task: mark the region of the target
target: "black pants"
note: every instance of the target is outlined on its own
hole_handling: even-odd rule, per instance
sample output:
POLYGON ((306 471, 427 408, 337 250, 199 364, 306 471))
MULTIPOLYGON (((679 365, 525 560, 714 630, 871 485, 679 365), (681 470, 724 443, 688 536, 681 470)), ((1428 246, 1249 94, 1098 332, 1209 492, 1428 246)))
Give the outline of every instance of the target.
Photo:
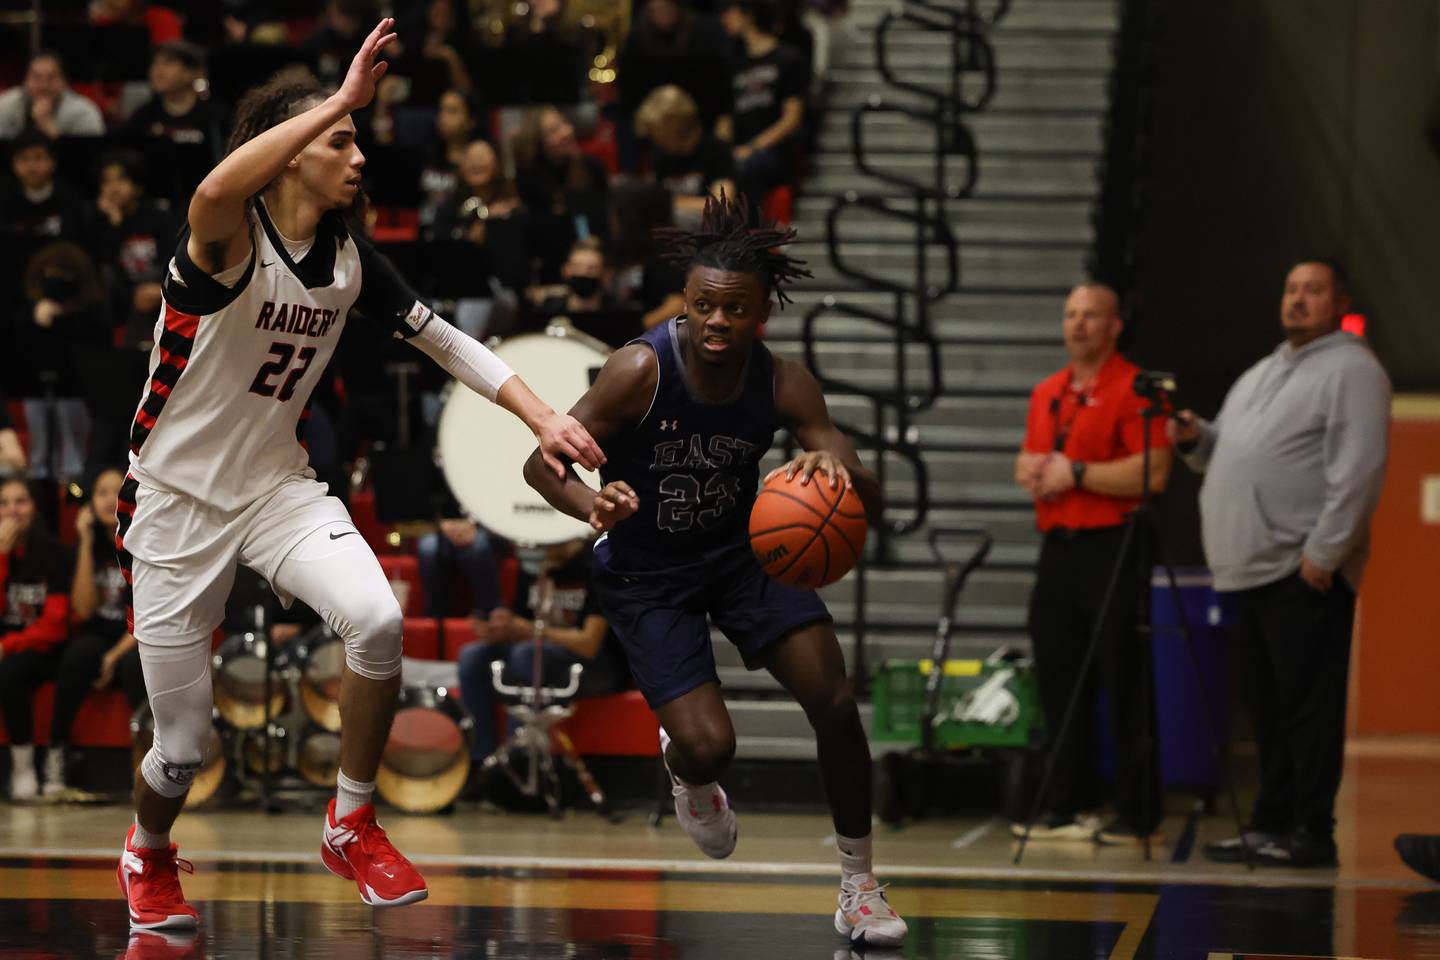
MULTIPOLYGON (((119 638, 104 632, 89 631, 82 628, 71 636, 66 644, 55 676, 56 686, 50 740, 52 744, 65 744, 69 742, 74 719, 99 674, 103 657, 119 638)), ((146 700, 146 691, 138 647, 126 653, 116 664, 112 683, 119 685, 124 692, 132 711, 146 700)))
POLYGON ((1246 694, 1254 728, 1260 767, 1260 788, 1251 822, 1255 829, 1279 833, 1301 826, 1322 838, 1333 834, 1335 798, 1342 776, 1349 659, 1355 603, 1355 592, 1337 575, 1331 590, 1322 594, 1310 588, 1297 573, 1276 582, 1237 593, 1236 644, 1242 658, 1246 694))
POLYGON ((11 744, 19 745, 31 744, 34 740, 33 700, 36 690, 41 684, 54 678, 63 654, 63 645, 44 652, 25 650, 0 656, 0 713, 3 717, 11 744))
POLYGON ((1098 807, 1103 797, 1097 771, 1096 723, 1097 679, 1107 694, 1110 708, 1106 720, 1115 760, 1115 805, 1118 815, 1137 830, 1151 830, 1160 823, 1161 799, 1158 758, 1149 735, 1154 731, 1154 684, 1147 673, 1151 668, 1151 651, 1143 649, 1134 628, 1140 583, 1133 542, 1124 561, 1093 663, 1097 668, 1082 676, 1081 669, 1123 541, 1123 526, 1092 531, 1048 533, 1043 541, 1028 615, 1039 691, 1049 733, 1054 770, 1045 808, 1056 814, 1071 814, 1098 807), (1056 743, 1059 727, 1077 682, 1084 688, 1065 741, 1056 743))

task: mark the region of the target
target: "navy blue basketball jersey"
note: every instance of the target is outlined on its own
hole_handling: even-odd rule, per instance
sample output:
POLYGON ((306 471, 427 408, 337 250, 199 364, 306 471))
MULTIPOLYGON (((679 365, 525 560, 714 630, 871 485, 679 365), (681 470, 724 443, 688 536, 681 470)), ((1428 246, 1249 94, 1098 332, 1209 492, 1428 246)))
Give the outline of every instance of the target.
POLYGON ((608 460, 601 472, 603 482, 622 480, 634 488, 640 503, 639 511, 613 528, 609 537, 618 547, 629 545, 649 550, 699 549, 745 535, 758 486, 758 462, 770 447, 779 424, 774 399, 774 361, 768 349, 756 339, 732 397, 716 403, 705 400, 695 391, 681 359, 679 338, 684 335, 683 316, 651 330, 633 342, 649 344, 658 360, 658 379, 654 400, 641 423, 608 439, 603 445, 608 460))

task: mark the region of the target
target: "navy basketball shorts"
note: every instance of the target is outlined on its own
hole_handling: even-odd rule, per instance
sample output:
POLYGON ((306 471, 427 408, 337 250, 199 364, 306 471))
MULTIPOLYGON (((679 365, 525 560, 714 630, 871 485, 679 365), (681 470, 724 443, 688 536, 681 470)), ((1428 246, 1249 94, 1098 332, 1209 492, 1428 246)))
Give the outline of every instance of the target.
POLYGON ((711 621, 738 648, 748 669, 758 669, 765 651, 802 626, 832 620, 823 602, 813 591, 786 586, 766 575, 756 564, 746 537, 716 547, 685 553, 658 553, 615 544, 607 535, 594 545, 593 584, 604 616, 622 644, 637 685, 653 710, 709 682, 718 682, 710 630, 711 621))

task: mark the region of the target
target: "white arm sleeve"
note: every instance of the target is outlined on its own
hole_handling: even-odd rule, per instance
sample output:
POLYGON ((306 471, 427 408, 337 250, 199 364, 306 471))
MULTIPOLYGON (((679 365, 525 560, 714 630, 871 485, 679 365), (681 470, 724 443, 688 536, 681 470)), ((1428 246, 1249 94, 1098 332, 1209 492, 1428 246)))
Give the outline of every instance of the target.
MULTIPOLYGON (((455 379, 493 403, 499 390, 514 374, 513 370, 490 350, 437 315, 425 310, 430 315, 421 322, 417 333, 407 341, 430 357, 455 379)), ((417 302, 417 308, 423 309, 417 302)))

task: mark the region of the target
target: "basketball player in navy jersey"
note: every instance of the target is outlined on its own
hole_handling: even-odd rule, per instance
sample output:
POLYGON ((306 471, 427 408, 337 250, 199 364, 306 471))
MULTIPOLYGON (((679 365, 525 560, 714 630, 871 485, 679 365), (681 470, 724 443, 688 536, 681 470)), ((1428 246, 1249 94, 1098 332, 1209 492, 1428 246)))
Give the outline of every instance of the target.
POLYGON ((149 376, 131 431, 129 474, 120 490, 115 543, 122 572, 132 589, 131 616, 155 723, 154 741, 136 773, 136 821, 128 829, 117 873, 134 929, 191 928, 199 913, 184 897, 171 830, 209 742, 211 723, 211 634, 221 621, 238 563, 259 572, 286 603, 297 597, 319 613, 345 642, 345 668, 340 687, 341 743, 337 791, 326 812, 320 854, 329 871, 354 883, 363 901, 377 907, 412 903, 428 895, 424 879, 379 826, 371 800, 401 681, 402 616, 376 559, 341 503, 317 480, 295 435, 298 419, 355 306, 381 330, 406 340, 462 383, 525 421, 558 473, 562 456, 599 466, 604 456, 578 423, 544 405, 498 357, 428 310, 388 262, 343 217, 359 196, 364 156, 356 145, 351 112, 368 105, 387 66, 376 55, 397 38, 387 17, 366 39, 337 92, 282 75, 248 92, 238 104, 228 154, 197 188, 164 283, 149 376))
POLYGON ((685 274, 685 313, 616 351, 571 413, 598 440, 607 458, 598 495, 572 469, 563 478, 547 468, 538 449, 525 466, 526 478, 553 506, 603 532, 594 549, 594 581, 604 616, 621 639, 639 687, 660 719, 663 755, 673 783, 677 818, 704 854, 726 858, 737 844, 737 821, 718 780, 735 754, 735 732, 719 690, 707 617, 738 647, 750 669, 764 667, 797 699, 814 729, 825 788, 832 810, 843 872, 835 928, 859 945, 894 946, 902 942, 907 927, 889 906, 871 868, 871 756, 829 612, 814 592, 782 585, 762 572, 749 549, 748 520, 758 489, 758 465, 778 429, 785 428, 806 451, 781 469, 792 482, 853 485, 872 521, 880 519, 881 492, 875 476, 861 465, 851 441, 831 422, 818 382, 802 364, 774 357, 756 337, 770 314, 772 294, 784 302, 784 284, 807 273, 779 248, 794 240, 794 231, 750 227, 744 198, 708 200, 698 232, 666 231, 670 258, 685 274))

